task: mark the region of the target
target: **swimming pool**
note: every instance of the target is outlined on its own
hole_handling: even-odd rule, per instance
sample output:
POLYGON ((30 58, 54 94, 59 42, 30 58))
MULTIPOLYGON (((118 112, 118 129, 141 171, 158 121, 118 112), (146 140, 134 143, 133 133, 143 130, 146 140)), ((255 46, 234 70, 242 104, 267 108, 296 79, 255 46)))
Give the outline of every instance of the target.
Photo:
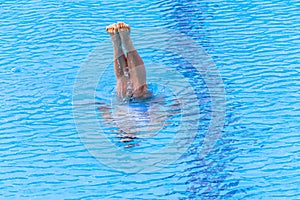
MULTIPOLYGON (((65 0, 60 2, 52 1, 22 1, 15 3, 2 1, 0 8, 0 74, 1 78, 0 149, 0 199, 251 199, 300 199, 300 149, 299 145, 300 119, 300 70, 299 66, 300 42, 300 4, 296 1, 220 1, 130 1, 87 1, 65 0), (109 37, 104 31, 106 26, 117 21, 124 21, 132 26, 133 40, 145 62, 150 75, 156 71, 147 67, 152 66, 161 69, 166 66, 176 78, 181 75, 186 83, 191 85, 198 102, 198 129, 194 139, 183 154, 174 163, 157 170, 140 173, 126 172, 107 166, 87 149, 76 124, 73 100, 75 86, 81 71, 91 54, 110 42, 109 37), (195 71, 195 66, 184 57, 163 48, 158 48, 160 39, 173 34, 181 35, 193 41, 212 58, 224 85, 226 105, 226 113, 222 130, 214 147, 201 159, 197 157, 202 145, 212 119, 213 108, 211 103, 212 95, 202 74, 195 71), (150 41, 138 34, 146 34, 143 30, 155 30, 164 36, 159 37, 154 32, 150 41), (144 44, 149 44, 153 48, 148 50, 144 44)), ((146 139, 136 148, 144 154, 157 140, 153 139, 149 144, 146 139)), ((98 84, 96 96, 97 102, 101 96, 101 92, 111 90, 108 83, 103 82, 104 85, 98 84)), ((158 81, 152 81, 151 90, 161 92, 164 85, 159 85, 158 81)), ((114 137, 109 137, 111 143, 123 148, 114 137)), ((172 97, 173 90, 166 88, 165 93, 172 97)), ((151 76, 154 80, 166 77, 166 75, 151 76)), ((134 152, 134 148, 124 149, 129 154, 134 152)), ((166 135, 166 143, 173 138, 166 135)), ((105 72, 108 76, 111 63, 105 72)))

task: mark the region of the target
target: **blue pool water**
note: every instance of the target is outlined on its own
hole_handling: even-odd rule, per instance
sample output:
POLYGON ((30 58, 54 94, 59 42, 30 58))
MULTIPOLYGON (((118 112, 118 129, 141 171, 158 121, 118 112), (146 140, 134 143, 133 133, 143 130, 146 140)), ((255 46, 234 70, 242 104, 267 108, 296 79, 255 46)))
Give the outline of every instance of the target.
MULTIPOLYGON (((295 0, 285 1, 171 1, 95 1, 64 0, 60 1, 0 1, 0 133, 0 199, 300 199, 300 58, 300 2, 295 0), (112 55, 109 37, 105 32, 105 26, 118 21, 124 21, 132 26, 132 34, 134 42, 145 62, 152 91, 157 94, 166 94, 162 108, 171 108, 170 102, 176 100, 174 89, 165 88, 168 78, 177 77, 171 84, 176 88, 184 87, 183 83, 190 85, 191 96, 186 95, 182 100, 197 106, 185 108, 187 114, 175 114, 164 121, 164 128, 150 137, 136 139, 130 148, 126 148, 106 126, 107 140, 127 155, 145 155, 138 163, 147 163, 150 150, 159 149, 172 140, 172 134, 180 129, 179 123, 188 123, 187 129, 197 124, 197 130, 190 130, 195 136, 184 153, 172 163, 154 171, 132 172, 103 163, 86 144, 76 117, 76 109, 74 92, 83 68, 89 57, 99 49, 112 55), (197 72, 194 64, 161 44, 163 37, 174 33, 185 36, 204 49, 212 59, 222 80, 225 91, 226 109, 222 129, 212 149, 203 157, 198 156, 214 116, 214 106, 212 99, 221 93, 213 93, 204 72, 197 72), (188 116, 186 121, 179 121, 183 115, 188 116), (138 35, 146 32, 148 37, 138 35), (197 101, 189 101, 193 97, 197 101)), ((103 76, 95 91, 95 103, 111 102, 114 79, 109 71, 112 66, 111 61, 106 67, 100 64, 98 69, 105 68, 107 76, 103 76)), ((90 104, 100 127, 105 127, 101 112, 90 104)), ((143 113, 146 105, 129 105, 137 115, 143 113)), ((103 59, 105 54, 96 54, 103 59)), ((146 114, 145 121, 140 123, 148 123, 146 114)), ((115 154, 107 156, 117 158, 115 154)), ((197 59, 191 52, 192 58, 197 59)))

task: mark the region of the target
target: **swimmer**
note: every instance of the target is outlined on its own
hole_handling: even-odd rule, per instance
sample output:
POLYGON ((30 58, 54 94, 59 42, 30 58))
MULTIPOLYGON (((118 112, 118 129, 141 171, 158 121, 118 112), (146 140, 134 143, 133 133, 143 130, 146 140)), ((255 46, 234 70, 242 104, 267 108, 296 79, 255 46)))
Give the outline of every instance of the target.
POLYGON ((149 96, 147 83, 146 82, 146 72, 143 60, 139 55, 137 51, 134 47, 132 41, 130 37, 130 26, 122 22, 117 23, 109 25, 106 30, 110 35, 112 40, 114 51, 114 70, 117 81, 116 91, 119 97, 123 98, 144 98, 149 96), (123 48, 124 48, 126 52, 126 57, 124 53, 123 48))
MULTIPOLYGON (((137 105, 137 109, 133 109, 129 104, 135 101, 130 101, 125 104, 122 102, 117 103, 112 106, 104 103, 99 103, 98 108, 101 114, 100 115, 104 126, 117 128, 116 133, 121 138, 120 142, 130 142, 137 138, 151 137, 158 133, 167 123, 166 120, 174 115, 179 114, 178 109, 181 105, 176 99, 173 103, 175 104, 168 104, 166 96, 163 94, 157 97, 152 96, 148 90, 148 86, 146 82, 146 72, 143 60, 139 55, 137 51, 134 47, 130 35, 130 26, 122 22, 109 25, 105 30, 110 34, 114 50, 114 72, 117 80, 116 91, 119 97, 123 100, 129 100, 138 99, 143 100, 137 105), (126 55, 124 54, 123 47, 126 52, 126 55), (170 107, 169 111, 164 109, 170 107)), ((113 128, 112 132, 116 132, 113 128)), ((131 143, 128 147, 131 147, 131 143)))

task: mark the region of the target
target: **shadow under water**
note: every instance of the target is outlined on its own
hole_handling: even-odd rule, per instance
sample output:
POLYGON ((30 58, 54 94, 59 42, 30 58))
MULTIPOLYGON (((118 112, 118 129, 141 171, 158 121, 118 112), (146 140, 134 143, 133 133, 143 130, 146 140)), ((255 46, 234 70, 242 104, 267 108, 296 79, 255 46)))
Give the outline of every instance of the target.
POLYGON ((163 93, 154 94, 155 86, 150 84, 150 90, 154 90, 150 92, 152 95, 145 99, 138 99, 122 100, 114 93, 109 104, 101 102, 96 103, 98 110, 100 113, 100 122, 102 125, 104 130, 108 130, 112 133, 114 133, 117 138, 120 138, 119 142, 123 142, 126 143, 125 148, 136 146, 138 146, 138 141, 134 141, 137 139, 147 138, 156 136, 165 126, 171 125, 180 118, 181 104, 172 94, 161 94, 163 93))

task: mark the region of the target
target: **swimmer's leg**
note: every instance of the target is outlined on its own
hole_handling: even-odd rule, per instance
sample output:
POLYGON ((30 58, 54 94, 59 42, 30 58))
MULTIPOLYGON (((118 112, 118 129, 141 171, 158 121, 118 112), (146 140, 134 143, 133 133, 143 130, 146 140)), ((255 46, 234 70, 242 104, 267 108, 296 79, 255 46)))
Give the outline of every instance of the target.
POLYGON ((121 39, 116 24, 112 24, 106 28, 106 31, 110 34, 112 41, 114 49, 114 70, 116 77, 117 81, 117 85, 116 89, 119 96, 123 98, 127 96, 131 96, 133 94, 127 94, 131 92, 128 88, 130 87, 129 71, 127 63, 127 59, 124 54, 122 47, 121 39))
POLYGON ((134 47, 132 41, 130 37, 130 26, 122 22, 117 23, 119 33, 122 41, 122 44, 126 51, 127 55, 127 62, 129 69, 130 78, 132 83, 133 89, 133 96, 136 97, 141 97, 145 95, 148 88, 147 84, 146 83, 146 72, 143 60, 142 59, 139 55, 137 51, 134 47))

